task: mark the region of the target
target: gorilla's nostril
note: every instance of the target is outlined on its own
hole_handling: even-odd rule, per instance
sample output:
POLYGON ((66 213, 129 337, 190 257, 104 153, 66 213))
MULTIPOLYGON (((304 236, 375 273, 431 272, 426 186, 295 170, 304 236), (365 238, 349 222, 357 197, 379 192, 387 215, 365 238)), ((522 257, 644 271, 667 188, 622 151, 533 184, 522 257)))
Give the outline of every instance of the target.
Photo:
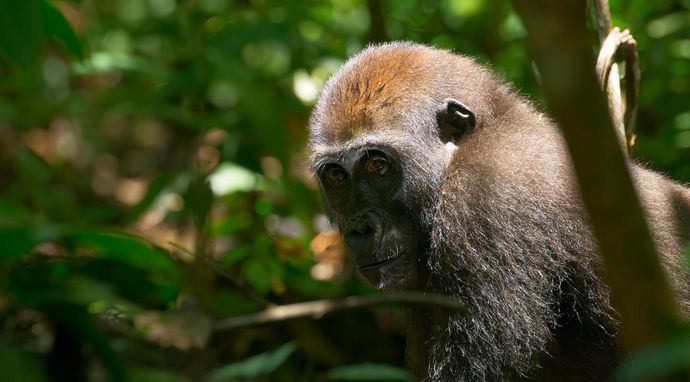
POLYGON ((368 237, 373 236, 374 232, 374 228, 372 226, 368 225, 364 225, 364 226, 353 228, 350 232, 351 234, 363 237, 368 237))
POLYGON ((346 243, 353 251, 358 252, 363 252, 367 250, 373 238, 374 234, 374 228, 369 225, 350 230, 345 236, 346 243))

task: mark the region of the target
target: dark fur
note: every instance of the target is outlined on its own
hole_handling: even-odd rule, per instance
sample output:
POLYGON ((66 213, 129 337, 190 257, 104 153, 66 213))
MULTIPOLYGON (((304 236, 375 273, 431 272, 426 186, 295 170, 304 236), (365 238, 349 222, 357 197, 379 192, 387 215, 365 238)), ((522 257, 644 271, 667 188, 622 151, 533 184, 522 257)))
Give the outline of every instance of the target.
MULTIPOLYGON (((406 209, 414 214, 425 231, 413 240, 426 243, 418 257, 420 278, 414 288, 459 296, 468 303, 470 314, 465 317, 441 310, 411 310, 409 315, 408 358, 410 369, 432 381, 541 379, 546 380, 603 380, 617 363, 616 314, 610 306, 607 287, 600 277, 601 265, 562 139, 554 124, 489 71, 468 58, 440 50, 408 43, 394 43, 367 49, 349 61, 326 85, 313 112, 310 128, 310 156, 315 170, 342 152, 374 144, 395 148, 400 155, 405 179, 392 198, 403 201, 406 209), (435 112, 446 98, 456 98, 476 114, 477 127, 456 142, 457 148, 449 155, 437 131, 435 112)), ((657 247, 683 309, 688 310, 687 272, 679 257, 681 246, 690 234, 688 227, 690 191, 662 177, 632 164, 630 165, 650 222, 657 247)), ((333 222, 342 229, 348 218, 335 212, 324 194, 333 222)))

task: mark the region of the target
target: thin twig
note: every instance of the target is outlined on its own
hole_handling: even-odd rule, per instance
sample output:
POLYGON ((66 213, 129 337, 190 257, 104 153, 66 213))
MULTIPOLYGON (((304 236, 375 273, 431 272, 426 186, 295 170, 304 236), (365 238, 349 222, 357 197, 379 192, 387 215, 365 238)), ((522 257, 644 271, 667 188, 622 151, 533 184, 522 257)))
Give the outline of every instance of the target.
POLYGON ((245 326, 278 322, 301 317, 310 317, 317 319, 324 315, 338 310, 364 308, 374 306, 396 304, 429 305, 455 310, 463 313, 467 311, 465 304, 456 297, 433 294, 426 294, 419 292, 396 292, 370 296, 353 296, 338 300, 320 300, 270 307, 260 312, 219 320, 214 326, 214 330, 226 330, 245 326))

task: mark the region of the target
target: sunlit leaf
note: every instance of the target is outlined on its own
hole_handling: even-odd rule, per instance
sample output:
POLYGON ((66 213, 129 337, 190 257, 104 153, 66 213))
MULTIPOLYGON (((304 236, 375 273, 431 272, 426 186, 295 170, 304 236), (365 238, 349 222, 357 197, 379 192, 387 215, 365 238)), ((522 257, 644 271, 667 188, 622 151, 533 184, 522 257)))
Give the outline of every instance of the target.
POLYGON ((232 163, 226 162, 220 164, 216 169, 209 177, 210 186, 214 194, 219 195, 224 195, 239 191, 250 191, 258 189, 260 185, 260 176, 242 167, 232 163))

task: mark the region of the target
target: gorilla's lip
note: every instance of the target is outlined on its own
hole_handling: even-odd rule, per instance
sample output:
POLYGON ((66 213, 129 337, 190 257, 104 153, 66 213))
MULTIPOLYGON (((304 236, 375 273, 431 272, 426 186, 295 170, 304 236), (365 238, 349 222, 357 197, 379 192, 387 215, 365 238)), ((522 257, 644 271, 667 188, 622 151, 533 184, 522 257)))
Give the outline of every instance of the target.
POLYGON ((361 271, 373 269, 378 268, 395 261, 396 260, 403 256, 401 255, 403 254, 399 253, 397 254, 396 254, 374 262, 359 266, 358 269, 361 271))

